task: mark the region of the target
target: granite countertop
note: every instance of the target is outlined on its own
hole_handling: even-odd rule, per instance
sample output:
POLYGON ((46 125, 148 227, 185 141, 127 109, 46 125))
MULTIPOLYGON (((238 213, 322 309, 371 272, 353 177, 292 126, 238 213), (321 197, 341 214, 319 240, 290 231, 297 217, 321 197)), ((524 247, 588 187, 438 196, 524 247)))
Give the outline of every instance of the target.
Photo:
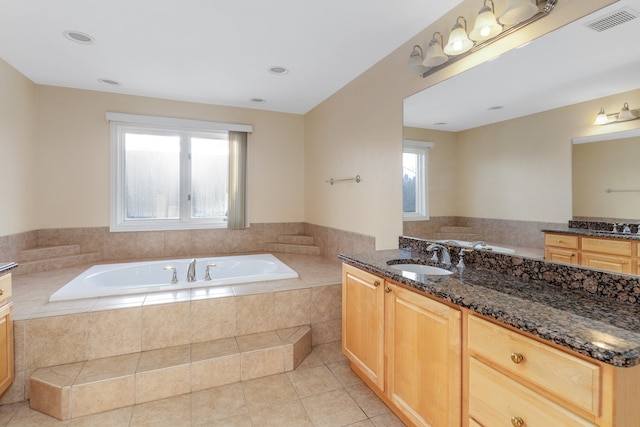
POLYGON ((559 227, 561 228, 549 229, 544 229, 540 231, 544 232, 566 234, 583 236, 604 238, 617 239, 632 240, 636 240, 640 241, 640 235, 636 233, 630 233, 614 232, 607 230, 587 229, 581 228, 559 227))
POLYGON ((461 269, 452 267, 454 273, 435 282, 425 276, 402 273, 386 264, 391 260, 409 260, 413 262, 433 265, 428 256, 407 249, 378 251, 351 255, 340 254, 339 258, 349 264, 407 285, 417 290, 477 313, 600 361, 619 367, 630 367, 640 364, 640 306, 590 294, 580 289, 566 289, 550 283, 525 280, 489 270, 466 267, 461 269))
POLYGON ((0 262, 0 274, 4 273, 14 268, 18 267, 18 264, 14 262, 0 262))

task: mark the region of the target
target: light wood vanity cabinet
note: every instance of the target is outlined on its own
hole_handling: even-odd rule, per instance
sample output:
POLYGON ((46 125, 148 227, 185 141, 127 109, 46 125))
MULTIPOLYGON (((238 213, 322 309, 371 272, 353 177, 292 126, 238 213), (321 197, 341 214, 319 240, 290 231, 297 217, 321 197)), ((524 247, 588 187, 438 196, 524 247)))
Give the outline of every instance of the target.
POLYGON ((614 239, 573 235, 567 235, 552 233, 545 233, 545 259, 553 261, 575 264, 597 269, 620 273, 635 274, 640 273, 640 261, 638 257, 640 244, 632 240, 614 239))
POLYGON ((4 393, 11 385, 14 379, 14 351, 13 328, 13 323, 11 315, 12 307, 11 296, 12 292, 11 279, 11 274, 0 275, 0 395, 4 393))
POLYGON ((351 362, 352 367, 372 388, 404 421, 416 426, 443 427, 460 425, 461 403, 461 342, 460 311, 349 265, 343 264, 343 352, 351 362))

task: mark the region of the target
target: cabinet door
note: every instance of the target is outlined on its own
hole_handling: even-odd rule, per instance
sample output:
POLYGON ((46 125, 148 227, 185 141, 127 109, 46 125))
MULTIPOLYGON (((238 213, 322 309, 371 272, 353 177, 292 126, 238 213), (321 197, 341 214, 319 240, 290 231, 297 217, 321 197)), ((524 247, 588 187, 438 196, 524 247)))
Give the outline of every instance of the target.
POLYGON ((386 293, 387 365, 388 376, 387 395, 396 406, 417 426, 444 427, 460 425, 461 419, 461 341, 460 312, 441 303, 403 288, 387 284, 385 288, 386 293))
POLYGON ((345 355, 359 371, 381 390, 384 390, 384 292, 383 279, 343 263, 342 284, 342 348, 345 355))
POLYGON ((576 250, 572 250, 553 247, 545 247, 545 260, 565 263, 572 264, 578 264, 578 253, 576 250))
POLYGON ((13 382, 14 376, 14 363, 13 340, 13 323, 11 317, 11 304, 6 304, 0 311, 0 395, 6 391, 10 387, 13 382))
POLYGON ((630 274, 632 271, 632 263, 629 257, 591 253, 582 252, 582 265, 591 268, 609 271, 613 272, 630 274))

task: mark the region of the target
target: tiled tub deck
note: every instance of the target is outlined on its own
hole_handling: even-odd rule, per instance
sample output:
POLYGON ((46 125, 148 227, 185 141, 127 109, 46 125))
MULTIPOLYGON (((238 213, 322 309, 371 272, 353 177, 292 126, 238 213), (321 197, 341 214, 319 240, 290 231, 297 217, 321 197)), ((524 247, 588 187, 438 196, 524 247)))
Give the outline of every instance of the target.
MULTIPOLYGON (((287 351, 287 339, 295 333, 305 334, 301 326, 310 327, 313 345, 339 341, 341 332, 341 283, 340 264, 315 255, 274 254, 300 274, 298 279, 184 290, 180 291, 48 303, 49 295, 89 266, 69 268, 56 271, 14 277, 15 384, 3 395, 0 405, 29 399, 29 380, 34 373, 50 375, 51 367, 68 366, 74 376, 88 361, 121 359, 125 355, 139 354, 140 360, 158 359, 154 363, 161 367, 167 354, 193 358, 194 348, 218 348, 219 345, 237 348, 232 353, 238 356, 238 365, 233 365, 232 371, 237 369, 237 380, 274 374, 293 368, 284 356, 287 351), (251 368, 241 366, 241 357, 254 351, 264 351, 251 368), (272 357, 265 357, 268 350, 272 357)), ((158 374, 158 381, 148 381, 146 392, 150 396, 167 385, 158 374)), ((226 381, 236 374, 226 372, 227 380, 208 379, 214 385, 218 380, 226 381)))

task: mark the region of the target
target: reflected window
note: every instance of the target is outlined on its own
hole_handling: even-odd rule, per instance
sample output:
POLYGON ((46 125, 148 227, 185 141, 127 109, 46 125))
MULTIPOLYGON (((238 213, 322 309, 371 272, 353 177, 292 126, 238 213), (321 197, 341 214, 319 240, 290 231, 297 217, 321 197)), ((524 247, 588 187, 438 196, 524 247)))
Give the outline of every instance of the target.
POLYGON ((403 146, 403 214, 404 220, 424 220, 429 219, 428 210, 428 159, 429 149, 435 145, 430 142, 409 140, 405 140, 403 146))

